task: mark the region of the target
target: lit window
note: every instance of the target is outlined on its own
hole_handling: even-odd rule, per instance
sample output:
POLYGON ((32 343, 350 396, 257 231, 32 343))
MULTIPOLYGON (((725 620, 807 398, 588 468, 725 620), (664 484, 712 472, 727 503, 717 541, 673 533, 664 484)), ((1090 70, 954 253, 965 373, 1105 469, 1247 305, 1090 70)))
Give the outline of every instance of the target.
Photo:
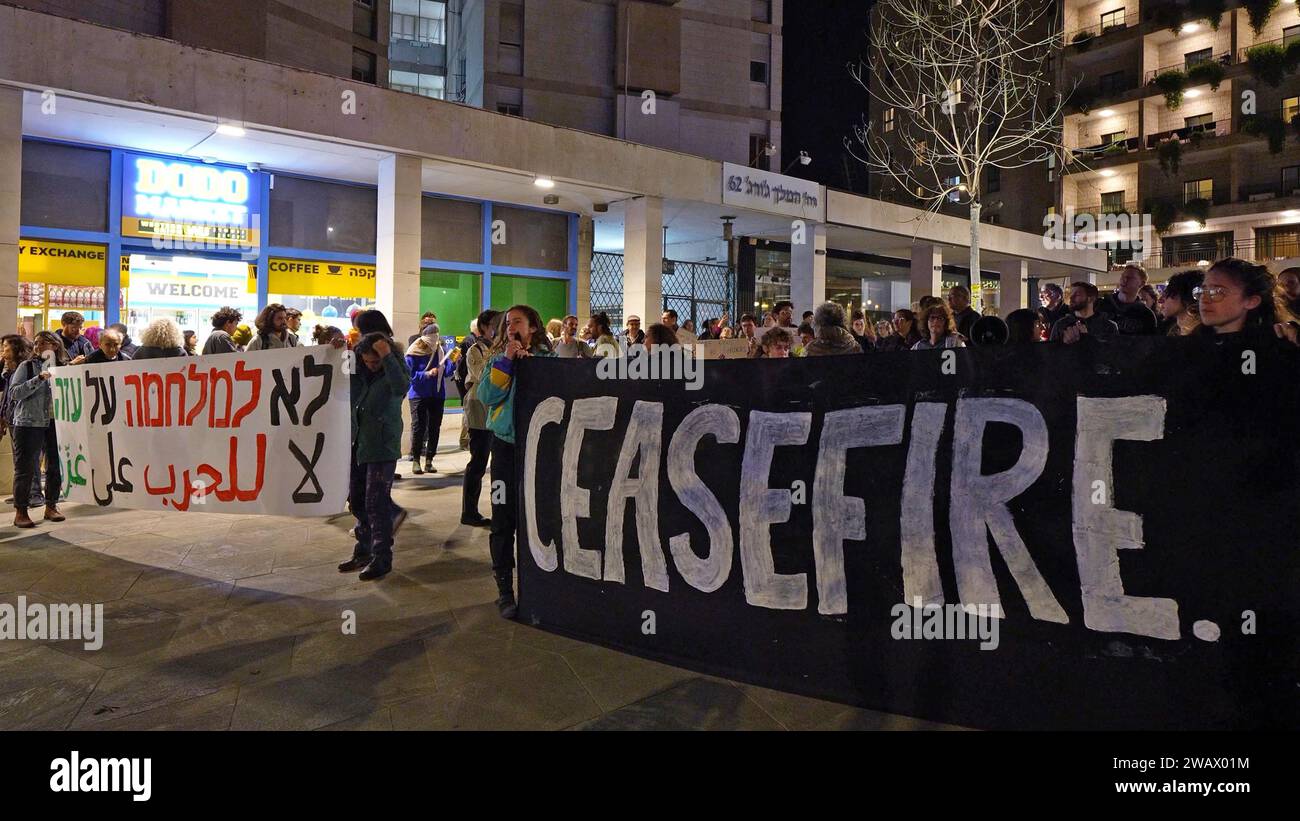
POLYGON ((895 109, 892 107, 885 109, 883 116, 883 131, 887 133, 893 131, 895 127, 895 109))
POLYGON ((1212 200, 1213 194, 1213 180, 1209 178, 1189 181, 1184 182, 1184 203, 1188 203, 1196 200, 1212 200))
POLYGON ((444 99, 445 89, 445 79, 444 75, 418 73, 406 71, 390 70, 389 77, 389 85, 391 89, 438 99, 444 99))
POLYGON ((439 0, 392 0, 390 40, 394 42, 403 42, 424 45, 444 45, 446 41, 446 3, 439 0))
POLYGON ((1284 123, 1290 123, 1295 116, 1300 112, 1300 97, 1288 97, 1283 100, 1282 105, 1282 117, 1284 123))

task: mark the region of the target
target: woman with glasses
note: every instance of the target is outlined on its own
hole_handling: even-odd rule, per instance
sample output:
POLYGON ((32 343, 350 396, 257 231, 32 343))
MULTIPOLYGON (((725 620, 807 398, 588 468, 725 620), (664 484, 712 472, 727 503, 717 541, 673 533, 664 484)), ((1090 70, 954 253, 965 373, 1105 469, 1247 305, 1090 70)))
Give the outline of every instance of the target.
POLYGON ((1161 319, 1161 323, 1158 327, 1158 333, 1167 336, 1186 336, 1192 333, 1200 326, 1199 307, 1193 295, 1196 288, 1202 285, 1205 275, 1199 268, 1175 273, 1170 277, 1157 303, 1157 312, 1161 319))
POLYGON ((922 314, 928 337, 922 339, 913 346, 912 350, 931 350, 943 348, 959 348, 965 346, 949 307, 941 302, 930 305, 922 314))
POLYGON ((911 350, 914 345, 921 341, 921 334, 917 327, 917 318, 915 313, 908 309, 900 309, 895 312, 893 322, 893 333, 883 338, 878 341, 876 350, 884 352, 911 350))
POLYGON ((1300 328, 1285 307, 1274 277, 1267 267, 1236 258, 1228 258, 1215 263, 1207 271, 1202 285, 1192 291, 1198 304, 1202 326, 1201 333, 1215 335, 1220 343, 1239 339, 1250 345, 1271 337, 1283 338, 1295 345, 1300 328))

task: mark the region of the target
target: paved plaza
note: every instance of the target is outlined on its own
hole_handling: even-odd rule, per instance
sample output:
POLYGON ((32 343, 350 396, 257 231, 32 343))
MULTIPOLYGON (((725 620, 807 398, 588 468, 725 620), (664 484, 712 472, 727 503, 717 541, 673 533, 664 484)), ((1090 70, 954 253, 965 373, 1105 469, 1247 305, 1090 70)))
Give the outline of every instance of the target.
MULTIPOLYGON (((103 647, 89 652, 80 641, 0 641, 0 729, 763 729, 914 729, 940 726, 901 716, 872 712, 706 676, 505 621, 496 612, 485 530, 459 525, 460 479, 466 452, 439 455, 434 476, 413 477, 406 462, 393 496, 411 513, 397 540, 395 571, 382 581, 364 583, 335 569, 351 553, 350 515, 321 519, 119 510, 68 504, 66 523, 43 523, 34 531, 0 528, 0 602, 104 602, 103 647), (356 613, 356 635, 342 634, 344 610, 356 613)), ((459 416, 449 416, 443 442, 454 442, 459 416)))

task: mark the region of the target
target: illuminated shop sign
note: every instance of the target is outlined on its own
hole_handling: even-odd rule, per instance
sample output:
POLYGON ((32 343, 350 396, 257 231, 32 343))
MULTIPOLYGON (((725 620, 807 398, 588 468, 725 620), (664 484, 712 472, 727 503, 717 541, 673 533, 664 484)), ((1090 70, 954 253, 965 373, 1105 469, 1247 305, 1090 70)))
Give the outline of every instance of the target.
POLYGON ((235 168, 139 155, 125 154, 123 174, 122 235, 155 239, 170 249, 176 244, 222 247, 254 247, 258 246, 259 186, 251 173, 235 168))

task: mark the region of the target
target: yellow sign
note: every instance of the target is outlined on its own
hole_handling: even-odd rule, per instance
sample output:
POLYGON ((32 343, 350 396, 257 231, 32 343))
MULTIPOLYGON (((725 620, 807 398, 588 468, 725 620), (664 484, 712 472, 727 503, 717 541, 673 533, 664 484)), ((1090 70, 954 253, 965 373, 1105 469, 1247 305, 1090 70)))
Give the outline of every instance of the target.
POLYGON ((101 287, 105 285, 107 269, 107 248, 103 245, 19 239, 18 281, 42 283, 53 285, 94 286, 101 287))
POLYGON ((279 258, 272 257, 268 262, 269 275, 267 292, 284 295, 374 299, 376 291, 375 280, 376 270, 374 265, 279 258))

